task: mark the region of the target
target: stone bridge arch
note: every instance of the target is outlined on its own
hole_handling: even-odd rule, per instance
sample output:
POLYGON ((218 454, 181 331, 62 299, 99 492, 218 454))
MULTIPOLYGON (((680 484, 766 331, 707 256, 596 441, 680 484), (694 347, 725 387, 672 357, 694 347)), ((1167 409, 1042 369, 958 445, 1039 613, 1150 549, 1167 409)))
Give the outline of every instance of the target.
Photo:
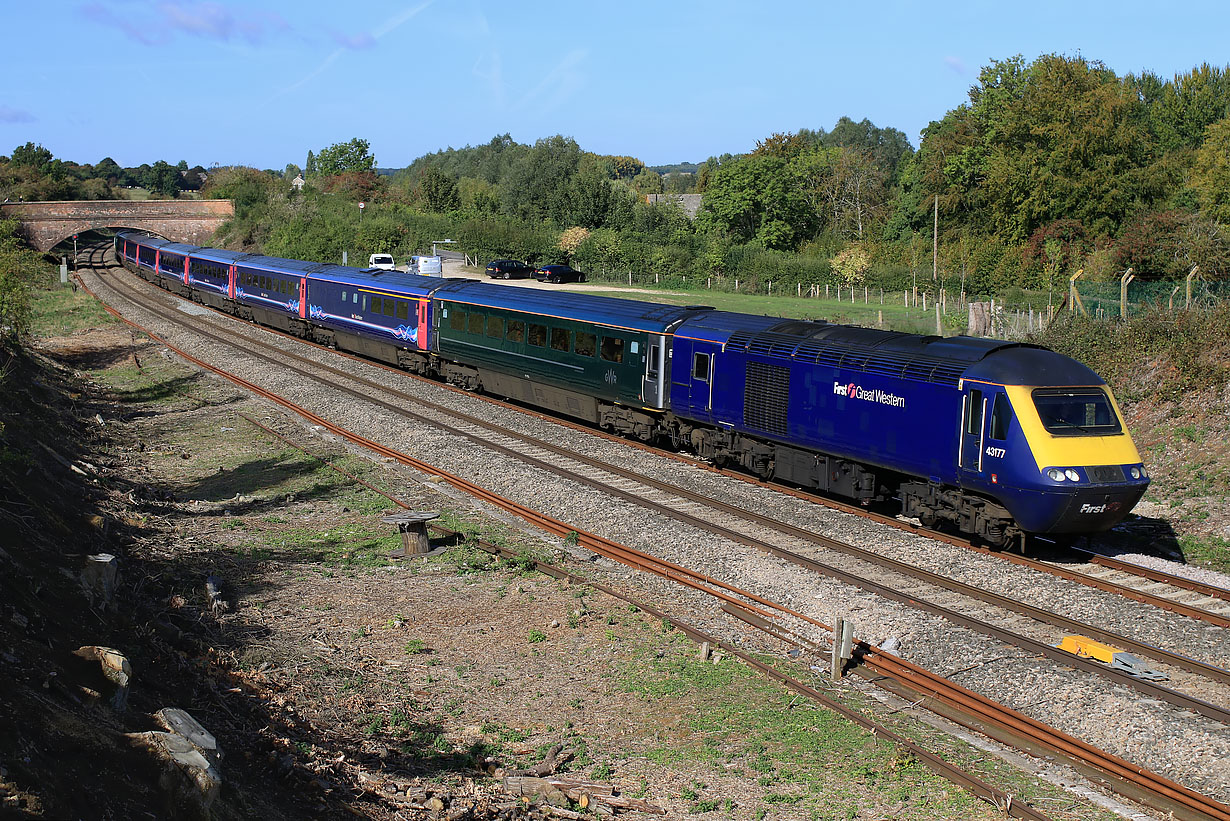
POLYGON ((34 248, 45 253, 62 241, 82 232, 97 229, 130 229, 147 231, 173 241, 205 246, 219 227, 235 214, 232 200, 96 200, 82 201, 8 203, 0 204, 0 217, 19 220, 21 233, 34 248))

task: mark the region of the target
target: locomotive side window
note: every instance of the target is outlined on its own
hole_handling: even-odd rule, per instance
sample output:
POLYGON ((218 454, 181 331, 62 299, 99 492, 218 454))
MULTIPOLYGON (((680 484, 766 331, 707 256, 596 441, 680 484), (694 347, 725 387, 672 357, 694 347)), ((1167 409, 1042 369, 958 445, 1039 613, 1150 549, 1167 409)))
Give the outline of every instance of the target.
POLYGON ((545 347, 547 343, 547 330, 546 326, 530 323, 528 330, 528 338, 527 340, 530 345, 541 347, 545 347))
POLYGON ((523 342, 525 338, 525 323, 520 320, 511 320, 508 322, 507 337, 508 341, 519 343, 523 342))
POLYGON ((1001 393, 996 395, 991 416, 989 436, 993 439, 1002 441, 1006 439, 1011 415, 1011 411, 1007 395, 1001 393))
POLYGON ((709 380, 710 366, 710 354, 706 353, 695 353, 693 359, 693 379, 706 382, 709 380))
POLYGON ((624 340, 621 338, 604 336, 602 340, 601 351, 601 358, 606 361, 617 363, 622 363, 624 350, 624 340))
POLYGON ((983 421, 983 392, 979 390, 972 390, 970 394, 970 399, 967 411, 966 423, 966 427, 965 431, 967 435, 975 436, 981 433, 983 421))
POLYGON ((570 333, 567 329, 559 328, 552 328, 550 332, 550 345, 551 349, 563 352, 567 352, 570 347, 570 333))
POLYGON ((475 335, 482 335, 485 322, 485 318, 482 314, 471 312, 468 317, 468 322, 467 329, 468 333, 475 335))
POLYGON ((579 355, 591 357, 595 355, 596 349, 596 335, 591 333, 581 331, 577 331, 575 335, 574 346, 574 352, 579 355))
POLYGON ((488 316, 486 322, 486 336, 501 340, 504 336, 504 322, 502 317, 494 316, 488 316))

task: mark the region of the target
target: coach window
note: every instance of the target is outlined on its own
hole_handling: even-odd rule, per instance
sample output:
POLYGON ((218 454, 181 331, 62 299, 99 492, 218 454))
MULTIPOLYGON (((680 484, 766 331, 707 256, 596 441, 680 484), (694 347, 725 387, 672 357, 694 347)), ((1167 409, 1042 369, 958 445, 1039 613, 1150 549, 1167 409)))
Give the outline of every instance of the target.
POLYGON ((504 322, 502 317, 496 316, 488 316, 486 320, 486 336, 501 340, 504 336, 504 322))
POLYGON ((991 417, 990 432, 990 438, 1002 441, 1006 439, 1011 415, 1008 398, 1006 394, 1001 393, 996 395, 991 417))
POLYGON ((475 335, 482 335, 486 318, 480 313, 470 312, 468 319, 468 333, 475 335))
POLYGON ((547 343, 547 327, 542 325, 531 323, 528 329, 528 343, 534 346, 545 347, 547 343))
POLYGON ((569 351, 570 345, 570 333, 567 329, 559 328, 552 328, 550 332, 550 348, 557 351, 565 352, 569 351))
POLYGON ((579 355, 591 357, 595 355, 596 349, 596 335, 591 333, 581 331, 577 331, 575 335, 574 346, 574 352, 579 355))
POLYGON ((456 308, 447 311, 449 320, 449 326, 451 330, 460 332, 464 330, 466 326, 466 313, 456 308))
POLYGON ((357 291, 352 293, 352 303, 357 305, 360 301, 360 295, 357 291))
POLYGON ((396 300, 396 315, 399 320, 408 320, 408 304, 402 300, 396 300))
POLYGON ((347 301, 348 293, 346 290, 342 290, 341 293, 341 300, 343 304, 347 301))
POLYGON ((524 341, 525 335, 525 322, 518 320, 511 320, 508 322, 507 335, 507 340, 511 342, 520 343, 524 341))
POLYGON ((395 300, 386 297, 383 301, 382 312, 384 316, 391 317, 395 316, 396 307, 395 300))
POLYGON ((708 382, 710 370, 710 354, 706 353, 695 353, 693 359, 693 380, 708 382))
POLYGON ((601 358, 606 361, 617 363, 623 362, 624 344, 624 340, 621 338, 604 336, 602 340, 601 351, 601 358))

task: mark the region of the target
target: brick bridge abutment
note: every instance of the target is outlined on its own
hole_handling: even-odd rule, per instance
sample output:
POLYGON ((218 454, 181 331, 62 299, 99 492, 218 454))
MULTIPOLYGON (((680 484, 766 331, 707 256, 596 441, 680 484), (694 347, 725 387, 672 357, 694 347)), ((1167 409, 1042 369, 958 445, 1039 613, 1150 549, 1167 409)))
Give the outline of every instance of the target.
POLYGON ((97 229, 124 229, 143 230, 170 240, 196 245, 206 245, 216 230, 235 213, 232 200, 96 200, 80 201, 6 203, 0 205, 0 218, 18 220, 21 224, 21 233, 34 249, 44 253, 75 234, 97 229))

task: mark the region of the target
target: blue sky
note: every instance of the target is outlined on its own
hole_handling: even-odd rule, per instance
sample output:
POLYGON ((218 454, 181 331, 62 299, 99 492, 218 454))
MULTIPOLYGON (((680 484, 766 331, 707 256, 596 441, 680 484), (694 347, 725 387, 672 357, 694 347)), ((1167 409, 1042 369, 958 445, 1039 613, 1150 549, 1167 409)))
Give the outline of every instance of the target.
POLYGON ((328 145, 358 137, 368 140, 380 167, 402 167, 427 152, 482 143, 505 131, 524 144, 555 134, 571 136, 588 152, 632 155, 653 166, 747 151, 769 133, 831 127, 841 115, 899 128, 917 145, 920 130, 966 99, 982 65, 1020 53, 1028 60, 1051 51, 1101 61, 1120 75, 1148 70, 1167 78, 1205 62, 1226 66, 1230 6, 1199 0, 1168 10, 1156 2, 867 2, 863 3, 628 0, 624 2, 449 0, 322 2, 314 0, 45 0, 6 3, 0 83, 0 154, 33 140, 63 159, 91 163, 109 155, 125 167, 161 159, 203 166, 241 164, 280 169, 328 145))

